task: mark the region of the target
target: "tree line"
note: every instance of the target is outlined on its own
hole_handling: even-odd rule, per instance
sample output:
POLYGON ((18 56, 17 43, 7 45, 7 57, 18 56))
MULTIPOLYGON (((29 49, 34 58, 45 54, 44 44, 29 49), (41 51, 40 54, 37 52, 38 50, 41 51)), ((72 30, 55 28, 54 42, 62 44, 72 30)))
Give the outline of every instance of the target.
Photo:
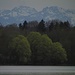
POLYGON ((54 20, 46 22, 43 20, 39 21, 41 22, 33 21, 30 22, 24 21, 24 23, 20 23, 19 25, 15 24, 11 24, 6 26, 0 25, 0 65, 75 65, 75 58, 74 60, 75 52, 75 27, 71 25, 68 21, 62 22, 63 21, 54 20))

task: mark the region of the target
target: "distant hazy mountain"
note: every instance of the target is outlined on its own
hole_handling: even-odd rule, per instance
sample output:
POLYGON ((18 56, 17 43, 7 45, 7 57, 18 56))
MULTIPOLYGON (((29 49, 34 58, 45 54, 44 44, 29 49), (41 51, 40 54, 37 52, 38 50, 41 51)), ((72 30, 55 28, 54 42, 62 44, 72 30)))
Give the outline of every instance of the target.
POLYGON ((0 23, 4 24, 17 23, 23 22, 26 18, 24 17, 26 17, 33 14, 37 13, 36 9, 26 6, 19 6, 21 7, 16 7, 11 10, 0 10, 0 23))
POLYGON ((46 21, 54 19, 57 19, 63 21, 67 21, 68 20, 71 24, 75 25, 75 10, 71 10, 67 9, 69 10, 61 8, 56 6, 48 7, 44 8, 43 10, 39 12, 35 9, 27 6, 19 6, 21 7, 16 7, 11 10, 0 10, 0 23, 4 24, 19 23, 24 21, 25 20, 30 21, 34 20, 41 21, 39 20, 44 19, 46 21))

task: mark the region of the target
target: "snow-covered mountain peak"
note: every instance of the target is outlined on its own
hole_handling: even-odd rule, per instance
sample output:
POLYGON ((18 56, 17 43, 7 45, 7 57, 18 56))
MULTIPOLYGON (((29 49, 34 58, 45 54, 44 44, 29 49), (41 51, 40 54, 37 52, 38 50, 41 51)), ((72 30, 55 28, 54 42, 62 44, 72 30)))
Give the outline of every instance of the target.
MULTIPOLYGON (((37 13, 37 10, 33 8, 26 6, 18 6, 20 7, 16 7, 12 9, 12 11, 24 14, 26 13, 31 14, 37 13)), ((26 15, 24 16, 29 16, 27 15, 26 15)))
POLYGON ((24 21, 25 20, 30 21, 34 20, 41 21, 39 20, 44 19, 46 21, 56 19, 63 21, 67 21, 68 20, 71 24, 75 25, 75 10, 66 9, 56 6, 46 7, 42 10, 38 12, 37 11, 35 8, 33 8, 26 6, 18 6, 20 7, 16 7, 10 10, 0 10, 0 23, 5 24, 9 23, 7 24, 14 23, 19 23, 24 21))

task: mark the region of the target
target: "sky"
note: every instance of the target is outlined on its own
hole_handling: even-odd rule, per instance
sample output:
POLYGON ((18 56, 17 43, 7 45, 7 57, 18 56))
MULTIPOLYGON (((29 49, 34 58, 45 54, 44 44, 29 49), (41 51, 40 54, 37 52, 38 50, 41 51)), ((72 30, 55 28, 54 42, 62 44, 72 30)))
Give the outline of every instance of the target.
POLYGON ((75 9, 75 0, 0 0, 0 10, 3 9, 13 9, 15 7, 22 6, 20 5, 28 6, 34 8, 38 11, 41 11, 43 8, 53 6, 57 6, 67 9, 75 9))

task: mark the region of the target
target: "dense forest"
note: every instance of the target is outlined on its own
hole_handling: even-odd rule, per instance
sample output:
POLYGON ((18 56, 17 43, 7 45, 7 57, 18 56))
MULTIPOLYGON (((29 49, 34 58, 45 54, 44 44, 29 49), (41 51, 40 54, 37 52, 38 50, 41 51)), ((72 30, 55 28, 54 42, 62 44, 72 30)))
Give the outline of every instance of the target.
POLYGON ((31 22, 23 21, 25 22, 18 24, 20 25, 14 24, 12 24, 4 26, 5 25, 0 24, 0 65, 75 65, 75 57, 74 59, 75 55, 75 27, 71 25, 68 21, 63 22, 58 20, 53 20, 45 22, 44 20, 39 21, 41 22, 33 21, 29 21, 31 22))

